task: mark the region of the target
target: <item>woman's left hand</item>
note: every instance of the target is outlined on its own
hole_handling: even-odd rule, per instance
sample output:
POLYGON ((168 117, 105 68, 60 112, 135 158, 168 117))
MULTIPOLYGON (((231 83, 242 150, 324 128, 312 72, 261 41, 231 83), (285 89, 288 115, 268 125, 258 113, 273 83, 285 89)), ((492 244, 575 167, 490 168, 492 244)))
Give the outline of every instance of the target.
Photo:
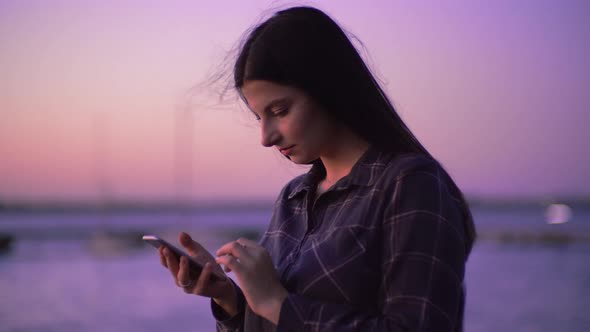
POLYGON ((216 253, 217 255, 216 262, 225 266, 225 272, 234 271, 238 279, 240 286, 249 305, 254 312, 272 322, 276 325, 279 319, 281 306, 288 294, 287 290, 282 286, 280 282, 270 256, 266 249, 255 242, 244 238, 224 244, 216 253))

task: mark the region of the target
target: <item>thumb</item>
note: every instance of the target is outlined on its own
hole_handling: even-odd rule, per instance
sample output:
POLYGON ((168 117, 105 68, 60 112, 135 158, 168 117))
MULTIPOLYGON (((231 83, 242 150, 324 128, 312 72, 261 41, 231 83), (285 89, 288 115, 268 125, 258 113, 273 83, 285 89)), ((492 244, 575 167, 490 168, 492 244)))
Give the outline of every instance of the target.
POLYGON ((193 240, 192 239, 189 234, 185 233, 186 232, 181 232, 179 236, 179 241, 182 246, 186 249, 191 256, 193 256, 198 255, 202 248, 202 246, 198 243, 193 240))

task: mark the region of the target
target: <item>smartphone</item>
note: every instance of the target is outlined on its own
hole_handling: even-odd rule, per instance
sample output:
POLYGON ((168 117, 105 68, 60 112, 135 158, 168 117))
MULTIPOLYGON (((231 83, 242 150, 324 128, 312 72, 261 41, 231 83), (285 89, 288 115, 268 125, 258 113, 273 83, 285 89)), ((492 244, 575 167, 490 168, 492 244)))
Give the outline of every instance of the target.
MULTIPOLYGON (((196 275, 200 275, 203 268, 203 264, 199 262, 182 250, 157 236, 153 235, 143 235, 142 239, 157 249, 162 245, 168 247, 176 256, 178 260, 182 256, 188 257, 189 267, 196 275)), ((222 275, 215 271, 211 275, 212 280, 221 281, 227 278, 223 275, 222 275)))

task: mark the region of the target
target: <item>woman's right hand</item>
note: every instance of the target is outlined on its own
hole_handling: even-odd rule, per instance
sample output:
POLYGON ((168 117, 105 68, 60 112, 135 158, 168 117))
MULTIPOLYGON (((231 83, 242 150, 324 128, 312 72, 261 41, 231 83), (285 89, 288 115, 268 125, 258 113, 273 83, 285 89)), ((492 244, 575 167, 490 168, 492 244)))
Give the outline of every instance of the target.
POLYGON ((189 265, 186 257, 181 257, 180 262, 176 257, 168 248, 160 245, 159 252, 161 264, 170 271, 176 285, 183 288, 185 293, 198 295, 212 298, 220 306, 231 316, 235 315, 238 311, 236 290, 234 285, 226 275, 224 280, 211 279, 214 269, 218 275, 225 275, 222 268, 215 262, 215 258, 197 242, 193 240, 187 233, 181 232, 179 236, 179 241, 186 251, 190 255, 198 261, 204 263, 204 267, 199 276, 194 275, 189 270, 189 265))

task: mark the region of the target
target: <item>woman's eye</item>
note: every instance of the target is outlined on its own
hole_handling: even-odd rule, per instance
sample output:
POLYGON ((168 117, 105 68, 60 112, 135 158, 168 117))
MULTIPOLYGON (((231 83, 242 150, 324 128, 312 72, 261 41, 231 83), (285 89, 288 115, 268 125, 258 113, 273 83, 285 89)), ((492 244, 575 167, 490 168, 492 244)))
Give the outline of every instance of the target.
POLYGON ((282 116, 286 115, 286 114, 288 110, 287 108, 279 108, 277 109, 272 113, 277 116, 282 116))

